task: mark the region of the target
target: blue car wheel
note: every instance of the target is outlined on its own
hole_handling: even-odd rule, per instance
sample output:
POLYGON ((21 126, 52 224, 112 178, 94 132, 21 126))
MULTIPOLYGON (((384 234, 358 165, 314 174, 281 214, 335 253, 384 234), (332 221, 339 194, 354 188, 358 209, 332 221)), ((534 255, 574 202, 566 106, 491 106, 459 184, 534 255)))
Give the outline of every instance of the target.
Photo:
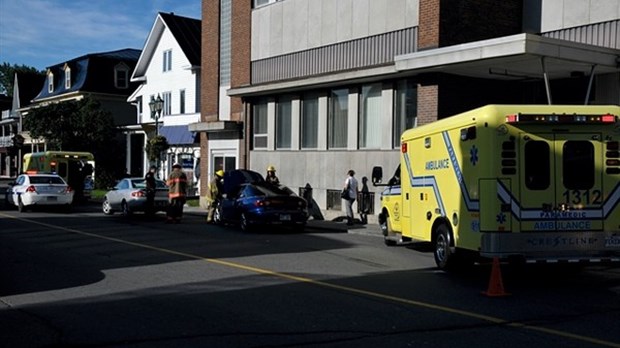
POLYGON ((244 212, 241 215, 240 226, 242 230, 246 232, 250 231, 251 227, 251 226, 244 212))

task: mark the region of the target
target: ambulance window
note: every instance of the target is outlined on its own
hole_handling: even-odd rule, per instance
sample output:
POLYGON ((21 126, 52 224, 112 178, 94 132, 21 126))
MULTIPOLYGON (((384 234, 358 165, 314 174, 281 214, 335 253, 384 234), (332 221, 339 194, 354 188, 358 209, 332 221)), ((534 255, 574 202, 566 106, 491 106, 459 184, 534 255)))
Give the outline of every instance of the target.
POLYGON ((524 164, 525 172, 525 183, 527 188, 531 190, 544 190, 548 188, 550 184, 550 165, 549 146, 547 142, 541 141, 530 141, 525 144, 524 164))
POLYGON ((563 150, 563 182, 566 189, 583 190, 591 189, 594 185, 595 170, 594 165, 594 149, 592 144, 588 141, 568 141, 564 143, 563 150))
POLYGON ((400 185, 401 177, 400 165, 399 164, 392 178, 389 180, 388 185, 392 186, 395 185, 400 185))

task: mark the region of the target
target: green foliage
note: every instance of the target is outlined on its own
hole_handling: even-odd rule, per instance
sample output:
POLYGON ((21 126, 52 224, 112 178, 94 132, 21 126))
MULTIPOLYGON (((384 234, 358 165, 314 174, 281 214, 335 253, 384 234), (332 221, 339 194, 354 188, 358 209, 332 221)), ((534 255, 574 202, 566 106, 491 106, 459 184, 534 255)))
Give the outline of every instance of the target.
POLYGON ((158 135, 148 140, 146 147, 146 151, 148 159, 153 162, 158 160, 161 153, 167 151, 170 146, 166 138, 162 135, 158 135))
POLYGON ((36 68, 24 65, 11 64, 4 62, 0 67, 0 94, 5 94, 12 97, 14 80, 16 72, 23 72, 34 73, 44 75, 44 72, 36 69, 36 68))
POLYGON ((48 150, 83 151, 94 153, 96 163, 95 188, 105 188, 113 185, 115 180, 124 172, 125 149, 119 140, 121 133, 114 125, 112 114, 102 109, 97 101, 87 97, 78 101, 64 101, 60 103, 55 103, 29 110, 23 121, 23 126, 33 138, 44 138, 48 145, 48 150))
POLYGON ((24 129, 28 130, 33 138, 44 137, 50 150, 74 150, 91 151, 104 144, 118 132, 114 125, 112 115, 108 112, 102 109, 97 101, 87 97, 78 101, 74 100, 51 104, 30 110, 24 119, 23 124, 24 129))

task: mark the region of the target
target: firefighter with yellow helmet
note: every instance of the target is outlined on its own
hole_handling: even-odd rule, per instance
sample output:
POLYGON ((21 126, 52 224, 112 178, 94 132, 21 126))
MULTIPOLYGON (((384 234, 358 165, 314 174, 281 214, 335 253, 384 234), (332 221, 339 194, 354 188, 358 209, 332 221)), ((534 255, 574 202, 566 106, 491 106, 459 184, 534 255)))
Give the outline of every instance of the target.
POLYGON ((279 185, 279 180, 275 173, 276 171, 275 167, 273 165, 269 165, 267 168, 267 170, 266 181, 272 184, 279 185))
POLYGON ((222 193, 223 189, 222 184, 222 180, 224 175, 224 171, 220 169, 216 171, 214 176, 209 185, 207 193, 207 202, 208 208, 207 223, 214 223, 214 216, 218 205, 222 197, 222 193))

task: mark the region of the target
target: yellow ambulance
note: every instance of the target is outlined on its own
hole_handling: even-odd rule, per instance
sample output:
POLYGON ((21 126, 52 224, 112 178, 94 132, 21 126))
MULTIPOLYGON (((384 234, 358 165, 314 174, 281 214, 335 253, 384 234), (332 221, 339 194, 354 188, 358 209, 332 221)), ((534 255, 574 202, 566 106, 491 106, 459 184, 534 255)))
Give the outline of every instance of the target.
POLYGON ((427 241, 432 245, 437 266, 442 269, 449 269, 480 256, 534 262, 620 261, 620 106, 530 105, 489 105, 405 131, 401 137, 400 166, 386 184, 382 183, 382 167, 373 168, 373 184, 385 186, 381 196, 381 210, 378 217, 387 245, 410 241, 427 241))

